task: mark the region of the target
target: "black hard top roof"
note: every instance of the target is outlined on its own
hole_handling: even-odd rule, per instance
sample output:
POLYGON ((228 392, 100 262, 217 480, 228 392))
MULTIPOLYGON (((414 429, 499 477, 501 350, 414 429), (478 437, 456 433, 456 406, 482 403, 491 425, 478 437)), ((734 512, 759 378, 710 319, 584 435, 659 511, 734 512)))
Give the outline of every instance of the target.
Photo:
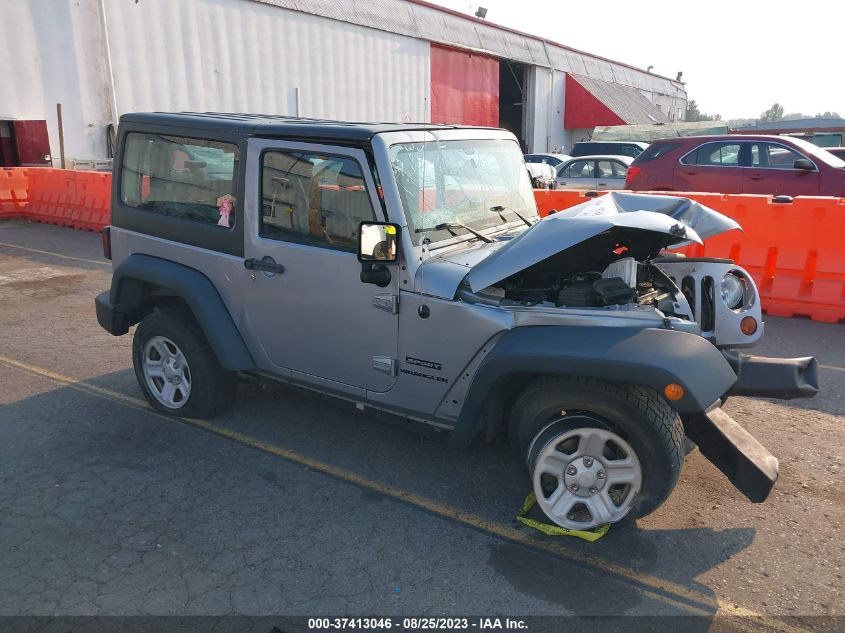
POLYGON ((422 123, 404 123, 350 122, 271 115, 205 112, 207 113, 182 112, 176 113, 152 112, 150 113, 132 113, 121 115, 120 122, 151 124, 188 128, 215 129, 219 131, 258 136, 277 136, 289 138, 327 139, 364 142, 368 141, 376 134, 395 131, 419 131, 423 130, 473 128, 474 126, 449 125, 422 123))

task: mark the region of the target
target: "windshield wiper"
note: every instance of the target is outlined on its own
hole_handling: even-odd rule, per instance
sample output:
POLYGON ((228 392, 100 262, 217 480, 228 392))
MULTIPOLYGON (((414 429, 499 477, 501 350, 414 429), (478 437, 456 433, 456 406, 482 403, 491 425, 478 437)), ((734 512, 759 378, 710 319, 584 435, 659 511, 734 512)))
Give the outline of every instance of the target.
POLYGON ((472 228, 462 223, 453 222, 451 223, 443 223, 427 228, 419 228, 414 231, 417 233, 421 233, 434 231, 447 230, 454 236, 458 235, 455 231, 455 229, 460 228, 469 232, 486 243, 492 243, 494 240, 472 228))
POLYGON ((528 219, 519 212, 514 209, 510 207, 506 207, 499 205, 490 208, 490 211, 497 213, 504 222, 508 222, 507 221, 502 212, 506 209, 512 212, 522 221, 529 227, 533 225, 528 219))

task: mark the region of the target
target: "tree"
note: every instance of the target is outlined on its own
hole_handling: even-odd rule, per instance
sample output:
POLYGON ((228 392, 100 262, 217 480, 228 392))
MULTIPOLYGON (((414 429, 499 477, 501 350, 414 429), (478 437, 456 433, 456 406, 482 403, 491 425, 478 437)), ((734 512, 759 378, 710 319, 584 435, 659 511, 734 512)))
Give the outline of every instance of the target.
POLYGON ((760 122, 772 122, 781 120, 783 118, 784 110, 783 106, 776 102, 773 106, 761 114, 760 118, 760 122))
POLYGON ((698 105, 694 99, 691 99, 687 102, 686 113, 684 120, 688 122, 708 121, 721 120, 721 116, 719 114, 711 115, 701 112, 698 105))
POLYGON ((838 112, 832 111, 826 111, 815 115, 815 118, 833 118, 835 119, 842 118, 838 112))

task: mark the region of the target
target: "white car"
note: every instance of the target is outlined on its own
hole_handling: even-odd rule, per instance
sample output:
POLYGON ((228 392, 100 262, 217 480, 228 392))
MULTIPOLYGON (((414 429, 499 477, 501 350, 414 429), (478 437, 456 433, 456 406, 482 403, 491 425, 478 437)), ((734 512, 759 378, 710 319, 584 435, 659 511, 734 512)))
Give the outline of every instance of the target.
POLYGON ((558 166, 556 180, 558 188, 569 189, 604 190, 624 189, 628 166, 635 160, 629 156, 613 155, 595 155, 570 159, 558 166))
POLYGON ((533 188, 538 189, 552 189, 556 188, 556 171, 554 167, 548 164, 540 163, 534 163, 526 162, 525 166, 529 173, 533 188))

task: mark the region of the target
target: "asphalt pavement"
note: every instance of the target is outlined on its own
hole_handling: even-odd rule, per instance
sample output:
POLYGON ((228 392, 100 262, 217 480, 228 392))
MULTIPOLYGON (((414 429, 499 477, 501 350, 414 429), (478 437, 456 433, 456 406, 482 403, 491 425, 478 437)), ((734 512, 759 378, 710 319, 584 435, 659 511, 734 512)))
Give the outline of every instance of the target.
POLYGON ((764 504, 748 503, 696 449, 688 455, 678 486, 668 502, 650 517, 616 526, 594 544, 569 537, 547 537, 513 521, 530 486, 526 475, 503 443, 455 451, 441 434, 422 435, 355 411, 351 405, 288 386, 251 380, 241 383, 235 408, 211 421, 178 420, 155 413, 144 403, 131 368, 131 336, 112 337, 97 325, 92 298, 110 286, 110 264, 102 259, 99 235, 44 225, 5 221, 0 232, 0 616, 145 615, 322 615, 697 616, 684 623, 685 630, 832 630, 844 623, 843 564, 845 405, 845 324, 823 324, 800 319, 766 318, 766 336, 755 354, 818 357, 823 391, 813 400, 781 402, 731 397, 725 409, 781 460, 781 478, 764 504))

